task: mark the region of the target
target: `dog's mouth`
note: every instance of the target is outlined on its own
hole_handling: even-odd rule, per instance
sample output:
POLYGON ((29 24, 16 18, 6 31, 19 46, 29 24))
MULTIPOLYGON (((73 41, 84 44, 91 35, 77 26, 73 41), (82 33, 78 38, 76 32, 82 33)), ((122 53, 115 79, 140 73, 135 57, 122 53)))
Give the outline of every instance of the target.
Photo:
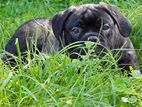
POLYGON ((82 41, 82 42, 76 44, 79 44, 75 47, 71 48, 68 50, 69 52, 70 57, 73 59, 81 58, 83 56, 88 55, 92 57, 100 56, 98 57, 102 56, 101 57, 103 56, 103 52, 104 52, 106 48, 101 44, 97 42, 86 41, 82 41))

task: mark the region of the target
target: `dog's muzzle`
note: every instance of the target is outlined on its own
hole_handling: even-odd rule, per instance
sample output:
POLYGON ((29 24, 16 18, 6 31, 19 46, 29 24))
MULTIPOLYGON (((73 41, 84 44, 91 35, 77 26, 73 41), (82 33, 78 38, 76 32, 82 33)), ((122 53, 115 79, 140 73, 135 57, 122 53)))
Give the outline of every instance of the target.
POLYGON ((94 51, 98 56, 99 52, 100 54, 101 52, 104 48, 99 44, 100 42, 99 38, 99 34, 94 32, 90 32, 92 33, 86 33, 83 37, 82 35, 81 41, 83 41, 78 44, 83 44, 78 47, 74 48, 70 50, 71 55, 69 56, 72 58, 79 58, 79 54, 80 56, 83 55, 87 54, 88 50, 88 48, 86 46, 86 42, 89 41, 95 43, 91 45, 93 46, 91 46, 94 51))

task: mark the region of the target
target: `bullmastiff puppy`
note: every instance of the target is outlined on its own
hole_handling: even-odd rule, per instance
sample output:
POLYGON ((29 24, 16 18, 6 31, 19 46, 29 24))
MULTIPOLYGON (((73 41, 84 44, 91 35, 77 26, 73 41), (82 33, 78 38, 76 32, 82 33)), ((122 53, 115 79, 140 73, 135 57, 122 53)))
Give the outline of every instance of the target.
MULTIPOLYGON (((5 47, 5 51, 15 56, 17 56, 18 55, 16 45, 15 43, 18 39, 19 47, 20 51, 22 54, 27 52, 27 50, 32 50, 36 49, 40 52, 43 52, 52 53, 54 50, 55 52, 60 50, 64 47, 76 42, 80 41, 83 45, 85 41, 90 41, 95 43, 98 42, 100 43, 94 51, 98 54, 102 52, 103 50, 107 48, 107 49, 114 50, 121 49, 120 53, 120 57, 118 63, 119 67, 121 67, 128 70, 130 65, 131 66, 135 68, 138 66, 137 57, 132 43, 130 39, 129 38, 132 28, 130 23, 115 6, 103 3, 99 3, 101 4, 89 4, 81 5, 76 7, 72 6, 63 12, 60 13, 55 15, 51 20, 42 18, 36 19, 31 20, 21 25, 16 31, 10 40, 5 47)), ((78 52, 81 54, 85 53, 84 52, 80 52, 79 49, 72 49, 69 51, 71 54, 71 58, 76 58, 76 55, 75 55, 71 53, 78 52)), ((5 55, 3 58, 4 61, 8 61, 13 62, 13 60, 10 55, 5 55)))

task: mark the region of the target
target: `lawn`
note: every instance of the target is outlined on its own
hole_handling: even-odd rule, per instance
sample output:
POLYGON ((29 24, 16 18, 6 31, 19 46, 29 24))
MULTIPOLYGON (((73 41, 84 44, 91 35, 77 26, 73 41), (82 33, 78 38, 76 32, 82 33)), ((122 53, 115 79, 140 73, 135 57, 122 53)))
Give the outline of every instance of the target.
MULTIPOLYGON (((110 52, 102 59, 97 58, 93 59, 88 58, 90 54, 89 52, 85 55, 81 61, 77 59, 72 60, 66 55, 62 51, 52 55, 46 53, 34 54, 34 56, 31 60, 30 56, 27 58, 29 62, 25 64, 19 64, 18 69, 10 68, 6 65, 0 59, 0 107, 21 107, 25 106, 32 107, 64 107, 68 106, 81 107, 109 107, 113 106, 118 107, 142 107, 142 75, 135 75, 133 68, 131 68, 132 73, 133 77, 128 77, 125 73, 121 76, 121 70, 116 63, 116 59, 110 52)), ((72 5, 78 5, 88 3, 99 3, 101 0, 0 0, 0 58, 4 53, 4 47, 12 35, 18 27, 23 23, 31 19, 36 18, 42 17, 47 18, 51 18, 57 13, 66 9, 72 5)), ((142 10, 142 4, 141 0, 103 0, 104 2, 113 4, 117 6, 127 18, 132 22, 133 30, 130 37, 133 43, 137 53, 139 62, 139 67, 142 71, 142 10)), ((88 48, 90 48, 89 45, 88 43, 88 48)))

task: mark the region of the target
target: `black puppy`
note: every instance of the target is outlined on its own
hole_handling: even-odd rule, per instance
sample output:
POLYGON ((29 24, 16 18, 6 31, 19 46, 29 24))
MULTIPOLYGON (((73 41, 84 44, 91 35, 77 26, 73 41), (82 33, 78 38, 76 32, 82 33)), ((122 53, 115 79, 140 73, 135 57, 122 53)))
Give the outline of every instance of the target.
MULTIPOLYGON (((30 21, 25 23, 18 28, 14 35, 8 43, 5 48, 6 51, 12 54, 17 56, 17 52, 15 44, 16 39, 17 37, 19 41, 20 51, 24 54, 28 49, 33 50, 33 47, 35 47, 41 52, 47 52, 49 53, 55 51, 59 51, 62 47, 62 45, 65 46, 78 41, 90 41, 95 42, 100 41, 98 42, 102 45, 98 47, 97 53, 99 53, 105 48, 107 48, 111 50, 123 48, 126 51, 122 51, 120 55, 120 59, 118 63, 120 67, 125 67, 123 68, 128 69, 130 65, 136 68, 138 64, 135 51, 134 50, 133 46, 129 38, 128 38, 130 34, 131 30, 131 25, 127 19, 118 11, 118 9, 111 5, 103 4, 105 3, 101 3, 99 4, 87 4, 76 7, 73 6, 68 9, 65 11, 54 16, 52 20, 51 21, 47 19, 34 19, 30 21)), ((2 58, 7 60, 8 55, 7 57, 2 58)))

